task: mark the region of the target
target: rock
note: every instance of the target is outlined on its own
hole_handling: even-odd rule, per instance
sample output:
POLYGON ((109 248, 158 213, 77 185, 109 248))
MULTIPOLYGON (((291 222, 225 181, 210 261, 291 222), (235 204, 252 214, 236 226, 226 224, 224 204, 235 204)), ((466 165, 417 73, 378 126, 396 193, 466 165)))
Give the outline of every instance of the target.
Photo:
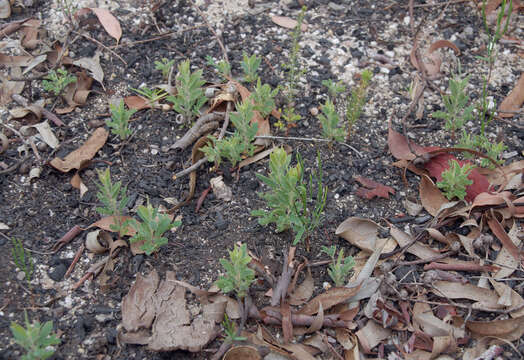
POLYGON ((48 273, 50 278, 56 282, 58 282, 62 280, 64 276, 67 271, 67 266, 62 262, 55 266, 53 270, 48 273))

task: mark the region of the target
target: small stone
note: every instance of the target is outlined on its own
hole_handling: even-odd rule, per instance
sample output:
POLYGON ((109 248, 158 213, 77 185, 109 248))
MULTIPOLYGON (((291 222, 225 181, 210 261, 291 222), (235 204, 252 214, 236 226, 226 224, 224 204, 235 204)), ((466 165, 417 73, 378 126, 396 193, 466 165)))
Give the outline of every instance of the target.
POLYGON ((64 263, 60 263, 50 272, 49 273, 49 277, 56 282, 58 282, 62 280, 64 276, 67 271, 67 268, 65 264, 64 263))
POLYGON ((313 107, 309 109, 310 114, 313 116, 317 116, 319 112, 318 108, 317 107, 313 107))
POLYGON ((17 280, 22 281, 26 278, 25 272, 21 271, 19 271, 16 276, 17 280))

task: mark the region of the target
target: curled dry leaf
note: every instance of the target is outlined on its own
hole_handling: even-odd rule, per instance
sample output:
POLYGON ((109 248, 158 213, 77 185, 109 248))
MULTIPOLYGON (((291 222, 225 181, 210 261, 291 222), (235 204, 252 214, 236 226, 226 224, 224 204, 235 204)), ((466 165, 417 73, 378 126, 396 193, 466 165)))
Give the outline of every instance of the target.
POLYGON ((226 185, 223 180, 223 176, 219 176, 214 178, 210 179, 210 183, 211 187, 213 190, 213 192, 217 198, 222 200, 228 202, 232 200, 232 192, 231 188, 226 185))
POLYGON ((0 143, 1 141, 0 154, 1 154, 7 150, 9 146, 9 140, 5 134, 1 133, 0 134, 0 143))
POLYGON ((304 304, 306 301, 310 299, 313 293, 314 287, 314 281, 308 266, 306 277, 302 283, 290 294, 288 300, 289 304, 296 306, 304 304))
POLYGON ((87 98, 91 91, 93 79, 86 74, 85 71, 75 73, 77 80, 76 82, 70 84, 65 88, 63 96, 68 105, 67 107, 58 109, 55 110, 57 114, 64 114, 72 112, 77 106, 85 105, 87 98))
MULTIPOLYGON (((94 227, 96 227, 109 232, 113 232, 112 228, 111 230, 111 225, 116 225, 115 220, 116 220, 116 216, 108 216, 103 218, 88 226, 87 229, 94 227)), ((133 227, 128 226, 125 231, 122 235, 127 236, 133 236, 137 233, 136 232, 133 227)), ((122 222, 128 220, 132 219, 132 217, 128 216, 122 216, 120 217, 122 222)))
MULTIPOLYGON (((16 94, 20 94, 24 88, 25 82, 15 81, 10 81, 0 75, 1 82, 0 91, 0 106, 4 106, 12 101, 12 95, 16 94)), ((17 77, 21 76, 21 70, 17 65, 11 69, 11 75, 17 77)))
POLYGON ((223 356, 222 360, 262 360, 262 356, 257 347, 250 345, 240 345, 231 348, 223 356))
POLYGON ((356 333, 360 344, 364 353, 371 353, 371 349, 372 349, 382 341, 387 338, 391 336, 392 332, 390 329, 385 329, 377 324, 374 320, 369 320, 365 326, 356 333))
POLYGON ((503 320, 485 321, 466 321, 466 328, 471 331, 474 336, 481 337, 490 336, 510 341, 521 339, 524 334, 524 316, 520 317, 503 320))
MULTIPOLYGON (((437 251, 424 244, 415 241, 406 251, 416 256, 421 259, 426 259, 435 257, 441 254, 437 251)), ((390 225, 390 231, 391 235, 397 242, 400 247, 406 246, 412 241, 412 237, 404 232, 395 227, 396 226, 390 225)))
POLYGON ((389 194, 395 194, 395 190, 388 186, 379 183, 371 179, 366 178, 361 176, 356 176, 355 180, 363 185, 366 188, 358 188, 355 195, 368 199, 372 199, 375 197, 379 197, 389 199, 389 194))
MULTIPOLYGON (((496 279, 501 279, 509 276, 517 269, 519 265, 519 261, 512 256, 510 252, 506 247, 502 247, 495 261, 498 264, 504 265, 492 276, 496 279)), ((521 241, 517 235, 519 231, 519 227, 515 222, 512 227, 508 233, 508 235, 513 243, 517 248, 520 248, 521 241)))
POLYGON ((81 147, 67 155, 63 160, 57 157, 50 161, 50 165, 62 172, 68 172, 73 169, 80 169, 83 163, 92 159, 98 151, 105 143, 109 135, 108 131, 103 128, 97 128, 85 143, 81 147))
POLYGON ((517 83, 513 89, 507 97, 502 102, 499 107, 499 112, 500 112, 499 116, 504 117, 513 117, 519 111, 521 107, 524 102, 524 73, 522 73, 517 83))
POLYGON ((90 71, 92 77, 98 82, 103 85, 104 73, 100 64, 100 58, 101 52, 97 51, 93 57, 84 57, 73 61, 73 64, 80 67, 90 71))
POLYGON ((88 190, 87 186, 84 184, 82 180, 78 171, 77 171, 73 177, 70 182, 73 187, 74 188, 79 190, 80 192, 80 198, 84 197, 83 196, 88 190))
POLYGON ((131 109, 140 110, 151 107, 150 103, 145 99, 139 96, 128 96, 124 98, 124 101, 128 108, 131 109))

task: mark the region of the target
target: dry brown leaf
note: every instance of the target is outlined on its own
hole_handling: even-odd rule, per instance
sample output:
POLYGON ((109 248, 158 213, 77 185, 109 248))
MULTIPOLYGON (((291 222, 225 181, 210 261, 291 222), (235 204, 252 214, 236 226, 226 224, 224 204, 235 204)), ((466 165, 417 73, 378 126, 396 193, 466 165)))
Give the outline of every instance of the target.
POLYGON ((467 329, 471 331, 475 335, 480 337, 491 336, 510 341, 521 339, 524 334, 524 317, 514 318, 504 320, 484 321, 467 321, 466 324, 467 329))
POLYGON ((118 43, 122 35, 122 30, 119 21, 113 16, 109 10, 100 8, 89 8, 97 17, 100 22, 108 34, 117 40, 118 43))
POLYGON ((334 306, 347 300, 356 294, 360 290, 360 286, 351 288, 339 287, 332 288, 314 298, 303 307, 299 312, 299 314, 312 315, 318 313, 319 308, 321 302, 323 310, 327 310, 334 306))
POLYGON ((80 200, 83 196, 88 190, 87 186, 84 184, 79 174, 79 172, 76 172, 70 182, 73 187, 74 188, 79 190, 80 192, 80 200))
POLYGON ((500 113, 499 116, 504 117, 512 117, 516 115, 516 113, 502 112, 507 111, 518 112, 524 102, 524 71, 520 77, 516 85, 507 97, 503 101, 500 105, 499 108, 500 113))
POLYGON ((436 317, 433 313, 428 305, 424 303, 416 303, 413 308, 413 326, 417 329, 423 330, 423 332, 433 337, 442 336, 447 336, 453 333, 457 338, 461 338, 465 336, 464 330, 454 326, 436 317))
POLYGON ((81 147, 67 155, 64 160, 56 157, 49 164, 61 172, 68 172, 73 169, 80 169, 83 163, 92 159, 98 151, 105 143, 109 135, 108 131, 103 128, 97 128, 85 143, 81 147))
POLYGON ((443 204, 448 203, 447 199, 429 177, 430 176, 422 175, 419 186, 419 191, 421 202, 423 206, 429 214, 435 217, 443 204))
POLYGON ((128 108, 131 109, 140 110, 151 107, 150 103, 145 99, 139 96, 128 96, 124 98, 124 101, 128 108))
POLYGON ((135 281, 131 287, 127 295, 125 295, 122 301, 121 311, 122 313, 122 324, 127 331, 131 331, 133 332, 143 328, 147 329, 151 326, 155 316, 154 298, 159 282, 159 276, 156 270, 154 268, 148 276, 142 276, 139 272, 135 281))
POLYGON ((479 302, 487 306, 495 308, 500 308, 497 303, 499 299, 499 297, 496 292, 470 284, 464 284, 456 282, 444 281, 437 281, 433 283, 433 287, 431 290, 435 295, 452 299, 467 299, 479 302))
POLYGON ((33 58, 34 57, 23 55, 15 56, 11 56, 3 54, 0 54, 0 63, 1 65, 5 65, 9 67, 15 66, 20 67, 24 67, 29 66, 29 63, 30 65, 33 58))
MULTIPOLYGON (((501 299, 503 298, 509 301, 503 305, 510 309, 522 306, 524 304, 524 300, 519 294, 505 283, 503 282, 497 282, 496 280, 489 278, 490 282, 496 291, 499 295, 501 299)), ((524 308, 519 309, 521 310, 510 312, 510 316, 514 318, 523 317, 524 315, 524 308)))
POLYGON ((262 356, 256 347, 251 345, 238 345, 240 346, 235 346, 229 349, 223 356, 222 360, 262 360, 262 356))
POLYGON ((378 235, 378 231, 380 227, 377 223, 369 219, 356 217, 350 217, 341 223, 337 228, 335 233, 346 240, 353 245, 361 249, 372 252, 379 246, 379 242, 385 239, 379 240, 378 235))
POLYGON ((356 333, 360 344, 364 353, 370 353, 373 348, 377 345, 383 340, 391 336, 392 333, 390 329, 385 329, 377 324, 374 320, 369 320, 365 326, 356 333))
POLYGON ((491 216, 487 220, 488 225, 495 236, 500 240, 504 247, 513 257, 520 265, 522 262, 524 257, 519 249, 505 231, 503 227, 497 219, 491 216))
MULTIPOLYGON (((439 255, 440 253, 426 245, 418 242, 413 243, 406 251, 416 256, 421 259, 425 259, 432 258, 439 255)), ((396 226, 390 225, 390 231, 391 235, 397 242, 400 247, 404 247, 410 243, 412 239, 412 237, 404 232, 395 227, 396 226)))
MULTIPOLYGON (((514 271, 518 269, 519 265, 519 261, 512 256, 508 249, 502 247, 497 256, 495 262, 498 264, 504 265, 492 276, 496 279, 501 279, 510 276, 514 271)), ((509 231, 508 235, 513 243, 517 248, 520 248, 521 241, 517 235, 519 231, 519 227, 515 222, 509 231)))
MULTIPOLYGON (((105 231, 114 232, 111 228, 111 225, 115 225, 116 223, 115 224, 116 217, 114 216, 107 216, 95 222, 87 227, 87 229, 94 227, 96 227, 105 230, 105 231)), ((128 236, 134 236, 136 233, 135 229, 130 226, 128 226, 125 230, 125 232, 121 235, 128 236)), ((120 220, 121 222, 132 219, 132 217, 128 216, 120 216, 120 220)))
POLYGON ((40 42, 38 39, 39 29, 41 21, 37 19, 31 19, 23 23, 21 30, 22 34, 21 44, 24 48, 30 50, 35 49, 40 42))
MULTIPOLYGON (((283 16, 279 16, 273 15, 272 17, 271 15, 271 20, 276 24, 282 27, 289 29, 293 29, 297 26, 298 22, 295 20, 289 17, 283 16)), ((304 32, 307 30, 307 24, 303 23, 302 23, 301 27, 301 31, 304 32)))
POLYGON ((100 64, 100 58, 101 52, 97 51, 93 57, 84 57, 73 61, 73 64, 77 66, 85 69, 90 71, 90 75, 103 86, 104 73, 100 64))
MULTIPOLYGON (((20 82, 10 81, 6 79, 0 75, 1 82, 0 91, 0 106, 6 105, 12 101, 12 96, 15 94, 20 94, 24 88, 25 82, 20 82)), ((21 76, 21 70, 17 65, 11 69, 11 75, 17 77, 21 76)))

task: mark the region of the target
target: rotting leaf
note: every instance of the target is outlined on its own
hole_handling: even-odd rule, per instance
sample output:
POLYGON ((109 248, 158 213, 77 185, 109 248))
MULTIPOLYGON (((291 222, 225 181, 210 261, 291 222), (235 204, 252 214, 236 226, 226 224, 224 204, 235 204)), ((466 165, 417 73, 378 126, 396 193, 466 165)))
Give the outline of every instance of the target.
POLYGON ((109 135, 108 131, 103 128, 97 128, 85 143, 79 148, 68 154, 63 160, 57 157, 50 161, 50 165, 62 172, 68 172, 73 169, 80 169, 83 163, 83 162, 91 160, 98 151, 105 143, 109 135))
POLYGON ((338 287, 332 288, 314 298, 303 307, 298 313, 306 315, 311 315, 316 314, 319 310, 320 303, 322 303, 323 310, 327 310, 334 306, 347 300, 356 294, 360 289, 360 285, 355 287, 350 288, 344 287, 338 287))
POLYGON ((522 73, 517 83, 513 89, 510 93, 502 102, 499 107, 500 117, 512 117, 516 115, 524 102, 524 73, 522 73))
POLYGON ((372 199, 377 196, 382 198, 389 199, 389 194, 395 195, 395 190, 389 186, 384 185, 377 182, 371 179, 366 178, 361 176, 356 176, 355 180, 363 185, 366 188, 358 188, 355 195, 368 199, 372 199))

